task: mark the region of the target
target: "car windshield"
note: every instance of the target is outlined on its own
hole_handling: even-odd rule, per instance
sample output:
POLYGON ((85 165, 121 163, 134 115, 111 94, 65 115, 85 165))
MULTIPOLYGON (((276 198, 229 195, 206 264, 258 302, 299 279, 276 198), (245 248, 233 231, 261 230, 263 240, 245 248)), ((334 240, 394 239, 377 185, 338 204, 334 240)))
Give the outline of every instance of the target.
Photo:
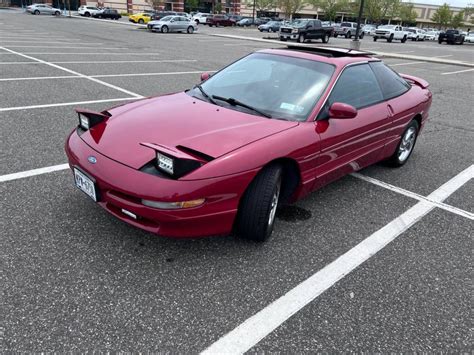
POLYGON ((307 20, 294 20, 291 24, 292 26, 297 27, 303 27, 307 25, 309 21, 307 20))
POLYGON ((166 16, 160 19, 162 20, 159 21, 169 21, 174 17, 172 16, 166 16))
POLYGON ((412 33, 416 33, 416 30, 412 29, 407 29, 405 30, 412 33))
POLYGON ((347 22, 343 23, 341 23, 341 27, 351 27, 351 23, 347 22))
POLYGON ((456 30, 447 30, 446 33, 451 34, 456 34, 459 32, 456 30))
POLYGON ((270 26, 278 24, 278 22, 274 21, 271 21, 267 22, 267 25, 271 25, 270 26))
POLYGON ((388 30, 393 29, 397 26, 389 25, 385 25, 383 26, 379 26, 379 29, 390 29, 388 30))
MULTIPOLYGON (((209 97, 216 96, 223 98, 231 98, 275 118, 296 121, 305 121, 327 86, 334 71, 334 66, 329 64, 311 60, 264 53, 254 53, 234 63, 220 71, 201 84, 203 90, 209 97)), ((213 100, 218 104, 230 108, 254 114, 255 113, 241 106, 229 104, 220 100, 213 100)), ((206 99, 198 88, 188 92, 193 96, 198 95, 204 99, 206 99)))

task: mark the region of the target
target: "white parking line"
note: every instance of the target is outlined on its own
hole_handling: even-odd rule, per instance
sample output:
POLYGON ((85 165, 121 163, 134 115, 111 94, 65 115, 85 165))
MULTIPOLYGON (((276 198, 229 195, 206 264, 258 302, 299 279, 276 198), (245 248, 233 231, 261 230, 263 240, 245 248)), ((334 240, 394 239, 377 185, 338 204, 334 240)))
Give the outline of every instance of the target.
POLYGON ((137 98, 143 98, 143 96, 133 92, 111 84, 105 82, 95 78, 92 78, 88 76, 61 66, 33 57, 11 50, 7 48, 3 47, 3 49, 12 53, 23 57, 27 59, 33 60, 38 62, 67 72, 84 78, 94 82, 108 87, 122 92, 137 98))
POLYGON ((0 112, 23 110, 43 108, 57 107, 68 106, 80 105, 100 103, 113 102, 119 101, 136 100, 143 98, 144 97, 127 97, 123 98, 108 99, 98 100, 85 101, 73 102, 58 103, 50 104, 37 105, 25 106, 19 106, 3 108, 0 108, 0 112))
MULTIPOLYGON (((61 42, 66 42, 63 44, 70 44, 71 42, 69 39, 63 40, 48 41, 36 40, 24 40, 20 39, 12 40, 6 40, 0 39, 0 43, 3 45, 7 45, 8 46, 7 42, 10 43, 16 43, 20 44, 31 43, 37 43, 35 44, 45 43, 50 44, 48 43, 57 44, 61 44, 61 42)), ((97 43, 85 42, 86 44, 91 45, 103 45, 103 43, 97 43)), ((73 42, 82 42, 77 40, 76 40, 73 42)))
POLYGON ((197 60, 179 59, 170 59, 168 60, 133 60, 99 61, 60 61, 48 62, 44 61, 40 62, 36 61, 26 62, 27 61, 21 62, 0 62, 0 65, 18 65, 41 64, 47 64, 45 63, 52 64, 100 64, 123 63, 164 63, 193 62, 197 62, 197 60))
POLYGON ((5 182, 33 176, 64 170, 69 168, 69 164, 61 164, 59 165, 51 166, 42 168, 25 171, 22 172, 9 174, 0 176, 0 182, 5 182))
MULTIPOLYGON (((288 319, 324 292, 390 243, 436 207, 432 204, 425 201, 420 201, 415 205, 328 265, 298 285, 228 333, 204 350, 201 354, 241 354, 249 350, 288 319)), ((429 195, 429 199, 438 202, 442 202, 467 182, 474 177, 474 165, 472 165, 453 178, 429 195)))
POLYGON ((442 75, 448 75, 462 73, 467 72, 474 71, 474 69, 465 69, 467 70, 463 70, 451 72, 446 72, 440 74, 442 75))
POLYGON ((403 51, 399 52, 392 52, 395 54, 406 54, 416 52, 414 51, 403 51))
MULTIPOLYGON (((162 53, 146 52, 148 53, 113 53, 107 52, 109 53, 89 52, 22 52, 23 54, 32 55, 100 55, 107 56, 116 55, 131 56, 135 56, 162 55, 162 53)), ((11 55, 10 54, 12 53, 0 53, 0 55, 5 54, 11 55)))
POLYGON ((389 64, 389 66, 397 66, 410 65, 424 63, 426 62, 419 61, 415 61, 413 62, 400 63, 394 64, 389 64))
POLYGON ((358 173, 352 173, 351 175, 357 178, 370 183, 398 193, 411 198, 415 199, 419 201, 424 201, 433 204, 437 207, 452 213, 454 213, 469 219, 474 220, 474 213, 472 213, 444 203, 435 201, 423 196, 418 194, 390 184, 374 178, 358 173))
MULTIPOLYGON (((104 47, 98 46, 100 47, 86 46, 44 46, 24 45, 8 45, 8 48, 44 48, 65 49, 93 49, 108 50, 112 50, 116 49, 119 50, 129 50, 129 48, 121 47, 104 47)), ((108 53, 103 53, 106 54, 108 53)))

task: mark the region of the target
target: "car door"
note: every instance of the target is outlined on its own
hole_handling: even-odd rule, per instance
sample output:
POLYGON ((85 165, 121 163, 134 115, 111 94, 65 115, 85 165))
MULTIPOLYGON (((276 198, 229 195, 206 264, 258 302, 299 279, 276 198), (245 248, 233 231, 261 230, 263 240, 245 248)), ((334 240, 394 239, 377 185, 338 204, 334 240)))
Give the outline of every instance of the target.
POLYGON ((314 20, 313 38, 318 39, 323 38, 324 36, 324 31, 322 27, 322 24, 320 20, 314 20))
POLYGON ((175 16, 174 16, 169 23, 170 32, 171 31, 175 31, 179 30, 179 17, 175 16))
POLYGON ((186 30, 189 24, 187 19, 185 18, 187 17, 180 16, 179 19, 179 30, 183 31, 186 30))
POLYGON ((318 188, 351 172, 356 171, 377 161, 382 152, 386 142, 391 123, 391 119, 388 108, 374 73, 367 63, 348 65, 343 71, 339 77, 321 111, 317 118, 316 125, 316 132, 320 135, 321 145, 321 151, 317 163, 315 184, 314 188, 318 188), (339 102, 351 105, 358 110, 357 117, 350 119, 337 119, 329 117, 329 109, 334 102, 339 102))

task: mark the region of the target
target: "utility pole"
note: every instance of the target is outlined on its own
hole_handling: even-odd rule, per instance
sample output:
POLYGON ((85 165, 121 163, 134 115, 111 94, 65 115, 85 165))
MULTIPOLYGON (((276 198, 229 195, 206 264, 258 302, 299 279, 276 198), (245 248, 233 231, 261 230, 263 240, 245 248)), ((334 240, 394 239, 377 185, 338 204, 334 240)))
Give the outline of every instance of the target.
POLYGON ((255 12, 256 4, 256 0, 254 0, 253 3, 253 17, 252 15, 253 19, 253 20, 255 24, 255 12))
POLYGON ((359 50, 360 48, 359 34, 361 29, 360 28, 361 20, 363 12, 364 2, 364 0, 360 0, 360 5, 359 12, 358 16, 357 21, 356 31, 354 40, 350 42, 350 48, 353 49, 359 50))

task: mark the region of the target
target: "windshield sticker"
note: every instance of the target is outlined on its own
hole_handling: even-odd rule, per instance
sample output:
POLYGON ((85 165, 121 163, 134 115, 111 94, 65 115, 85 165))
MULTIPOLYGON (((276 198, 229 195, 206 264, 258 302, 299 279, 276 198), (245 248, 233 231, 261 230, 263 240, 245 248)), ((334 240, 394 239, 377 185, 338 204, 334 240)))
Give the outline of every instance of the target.
POLYGON ((304 107, 302 106, 292 104, 283 102, 282 104, 281 102, 280 108, 285 110, 292 111, 297 112, 295 113, 300 113, 304 112, 304 107))

